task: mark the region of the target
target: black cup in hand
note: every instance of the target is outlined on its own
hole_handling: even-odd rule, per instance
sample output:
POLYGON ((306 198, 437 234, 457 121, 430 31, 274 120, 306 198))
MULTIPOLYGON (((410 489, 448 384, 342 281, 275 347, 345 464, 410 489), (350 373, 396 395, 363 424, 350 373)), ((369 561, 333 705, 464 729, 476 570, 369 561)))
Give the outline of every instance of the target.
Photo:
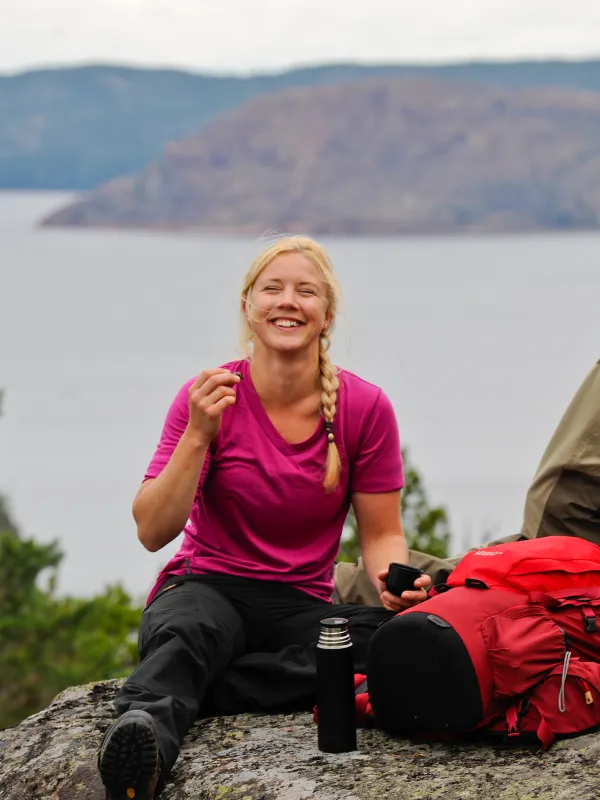
POLYGON ((386 584, 387 591, 396 596, 400 597, 404 591, 408 591, 415 590, 414 582, 423 574, 423 570, 396 562, 390 563, 386 584))

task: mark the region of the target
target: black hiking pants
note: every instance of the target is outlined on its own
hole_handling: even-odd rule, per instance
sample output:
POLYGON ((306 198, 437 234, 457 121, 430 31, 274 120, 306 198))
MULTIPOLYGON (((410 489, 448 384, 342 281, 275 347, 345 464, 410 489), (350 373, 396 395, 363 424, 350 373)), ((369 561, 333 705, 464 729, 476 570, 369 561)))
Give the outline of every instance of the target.
POLYGON ((195 575, 169 578, 142 614, 139 632, 140 663, 119 692, 115 701, 118 714, 131 710, 144 710, 152 715, 158 726, 160 750, 165 774, 169 773, 178 756, 181 744, 190 727, 199 715, 217 715, 256 711, 288 711, 312 708, 316 700, 316 645, 319 635, 321 618, 342 616, 348 619, 353 648, 355 672, 364 672, 368 642, 380 623, 395 614, 382 608, 348 605, 333 605, 312 597, 285 584, 223 575, 195 575))

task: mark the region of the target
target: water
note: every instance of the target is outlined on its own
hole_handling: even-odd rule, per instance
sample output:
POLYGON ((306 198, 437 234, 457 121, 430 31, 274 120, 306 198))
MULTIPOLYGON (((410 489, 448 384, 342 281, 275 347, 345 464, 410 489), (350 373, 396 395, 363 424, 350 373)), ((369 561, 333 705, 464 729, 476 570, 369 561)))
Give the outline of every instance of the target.
MULTIPOLYGON (((64 195, 0 194, 0 387, 6 391, 0 430, 0 488, 9 495, 13 511, 24 532, 42 541, 59 538, 67 556, 61 570, 60 590, 75 594, 94 593, 110 582, 122 581, 137 598, 145 593, 177 544, 157 554, 148 554, 137 541, 130 505, 158 439, 167 406, 182 383, 201 369, 227 361, 236 355, 238 290, 241 274, 262 243, 243 239, 101 231, 41 230, 33 224, 44 213, 65 201, 64 195)), ((552 235, 506 238, 327 240, 345 291, 346 311, 336 334, 335 361, 385 388, 396 408, 402 437, 423 475, 432 501, 449 509, 456 551, 489 535, 513 533, 520 527, 525 491, 547 441, 574 391, 598 356, 597 298, 600 292, 600 235, 552 235)))

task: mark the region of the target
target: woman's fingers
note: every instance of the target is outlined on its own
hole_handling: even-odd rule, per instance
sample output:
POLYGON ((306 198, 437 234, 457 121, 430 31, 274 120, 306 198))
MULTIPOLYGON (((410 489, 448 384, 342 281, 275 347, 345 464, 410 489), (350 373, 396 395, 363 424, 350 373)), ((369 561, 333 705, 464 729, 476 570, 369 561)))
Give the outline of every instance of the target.
POLYGON ((407 591, 404 591, 400 597, 393 595, 387 591, 383 592, 381 596, 381 600, 384 606, 389 610, 400 611, 420 603, 427 599, 427 592, 424 588, 407 591))
POLYGON ((226 386, 219 386, 208 395, 201 398, 199 404, 205 411, 208 415, 211 413, 223 398, 228 397, 233 398, 234 403, 235 401, 236 394, 232 387, 226 386))
POLYGON ((427 590, 431 584, 432 580, 430 576, 426 574, 422 575, 422 576, 415 580, 414 584, 415 588, 419 589, 423 589, 427 590))
POLYGON ((202 371, 198 377, 190 387, 188 393, 190 417, 188 427, 199 433, 205 443, 212 441, 219 431, 221 423, 221 416, 224 410, 235 403, 236 394, 233 388, 240 380, 239 376, 223 368, 216 368, 202 371))
MULTIPOLYGON (((398 612, 417 604, 427 599, 427 591, 432 582, 429 575, 424 574, 415 580, 414 585, 415 589, 404 591, 401 596, 397 596, 384 589, 381 594, 381 600, 385 608, 398 612)), ((383 570, 378 576, 383 588, 388 574, 387 570, 383 570)))
MULTIPOLYGON (((203 377, 203 372, 190 388, 189 393, 190 399, 198 402, 203 398, 210 396, 216 389, 222 386, 233 386, 240 382, 240 378, 236 375, 226 370, 223 370, 203 377)), ((204 371, 207 373, 212 371, 204 371)))
POLYGON ((202 371, 188 390, 189 394, 197 392, 201 387, 205 385, 208 380, 214 376, 221 374, 233 374, 223 368, 210 368, 202 371))
POLYGON ((227 395, 213 405, 212 408, 214 411, 216 417, 220 416, 225 409, 235 404, 236 400, 235 394, 231 395, 227 395))

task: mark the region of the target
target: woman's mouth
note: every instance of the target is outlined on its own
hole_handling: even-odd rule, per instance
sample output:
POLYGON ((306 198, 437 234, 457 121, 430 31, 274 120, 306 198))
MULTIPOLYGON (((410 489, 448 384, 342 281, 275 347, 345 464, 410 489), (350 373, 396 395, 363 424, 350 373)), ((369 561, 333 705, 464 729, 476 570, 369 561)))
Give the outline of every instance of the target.
POLYGON ((305 325, 306 324, 298 320, 287 318, 277 318, 269 321, 270 323, 280 329, 288 330, 291 329, 296 329, 305 325))

